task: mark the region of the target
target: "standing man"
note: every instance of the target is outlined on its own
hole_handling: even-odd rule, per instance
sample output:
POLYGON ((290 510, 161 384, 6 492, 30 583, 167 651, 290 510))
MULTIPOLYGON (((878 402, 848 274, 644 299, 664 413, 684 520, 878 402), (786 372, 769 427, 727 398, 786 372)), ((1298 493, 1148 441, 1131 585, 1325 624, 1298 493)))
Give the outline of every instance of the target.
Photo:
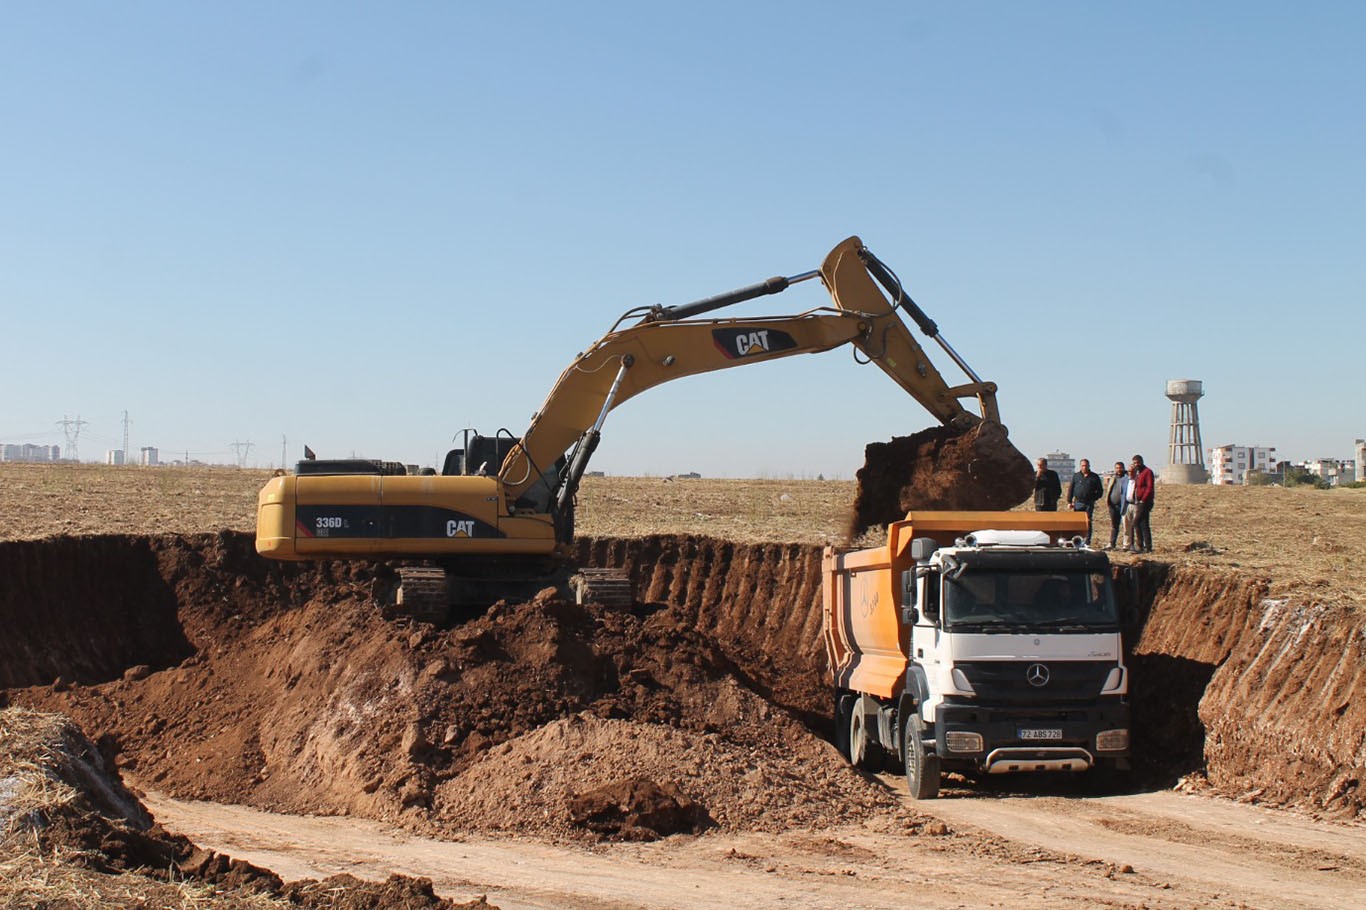
POLYGON ((1102 479, 1090 470, 1089 460, 1082 458, 1079 463, 1079 470, 1073 477, 1069 486, 1068 502, 1072 511, 1085 511, 1088 521, 1088 529, 1086 540, 1089 547, 1092 538, 1093 522, 1093 511, 1096 503, 1104 494, 1102 479))
POLYGON ((1130 485, 1128 493, 1129 507, 1133 520, 1134 542, 1132 552, 1152 552, 1152 543, 1149 519, 1155 496, 1155 485, 1153 471, 1145 466, 1142 456, 1135 454, 1130 463, 1130 485))
MULTIPOLYGON (((1127 507, 1127 493, 1129 479, 1123 462, 1115 462, 1113 472, 1105 478, 1103 497, 1107 501, 1112 527, 1109 549, 1115 549, 1127 507)), ((1132 544, 1131 529, 1124 534, 1125 547, 1132 544)))
POLYGON ((1036 511, 1056 511, 1061 494, 1061 486, 1060 479, 1057 473, 1047 467, 1047 462, 1045 458, 1038 458, 1037 463, 1037 470, 1034 491, 1034 499, 1036 511))

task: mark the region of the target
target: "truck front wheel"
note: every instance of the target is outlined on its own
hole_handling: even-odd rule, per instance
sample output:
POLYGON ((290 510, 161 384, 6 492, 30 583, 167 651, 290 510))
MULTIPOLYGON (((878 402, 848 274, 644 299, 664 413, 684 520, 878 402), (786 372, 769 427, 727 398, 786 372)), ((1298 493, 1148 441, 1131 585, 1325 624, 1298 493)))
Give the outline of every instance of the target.
POLYGON ((923 721, 918 714, 912 714, 903 725, 903 745, 904 767, 910 795, 913 799, 920 800, 934 799, 938 796, 940 787, 940 760, 938 755, 926 752, 923 743, 925 728, 923 721))

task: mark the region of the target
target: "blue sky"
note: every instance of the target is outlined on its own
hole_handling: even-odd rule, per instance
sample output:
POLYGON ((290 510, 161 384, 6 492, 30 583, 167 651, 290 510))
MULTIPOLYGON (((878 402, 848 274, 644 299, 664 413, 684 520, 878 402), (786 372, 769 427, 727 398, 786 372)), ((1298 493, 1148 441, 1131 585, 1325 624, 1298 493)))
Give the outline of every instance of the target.
MULTIPOLYGON (((1366 276, 1366 5, 1355 3, 586 3, 12 3, 0 5, 0 355, 5 366, 0 442, 62 443, 61 418, 85 418, 79 453, 88 461, 121 444, 123 411, 132 417, 131 444, 229 464, 232 442, 253 441, 248 463, 268 465, 302 450, 433 463, 463 426, 522 431, 563 368, 631 306, 687 302, 769 277, 813 269, 834 244, 855 233, 890 266, 970 365, 1000 386, 1000 409, 1017 445, 1031 457, 1058 448, 1103 464, 1139 451, 1158 467, 1167 461, 1167 378, 1201 379, 1203 442, 1275 445, 1284 458, 1351 457, 1351 441, 1366 434, 1361 372, 1366 276)), ((866 443, 922 430, 933 420, 879 371, 841 350, 678 381, 637 397, 609 416, 593 467, 613 473, 852 477, 866 443)), ((808 282, 732 315, 795 313, 827 302, 820 287, 808 282)))

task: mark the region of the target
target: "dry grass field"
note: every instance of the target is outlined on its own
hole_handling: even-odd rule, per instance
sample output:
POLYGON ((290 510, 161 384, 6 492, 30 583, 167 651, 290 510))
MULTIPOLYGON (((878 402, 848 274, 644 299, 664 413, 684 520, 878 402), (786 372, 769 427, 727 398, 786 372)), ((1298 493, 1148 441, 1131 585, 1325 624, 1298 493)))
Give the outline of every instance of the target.
MULTIPOLYGON (((1366 603, 1366 489, 1321 490, 1271 487, 1160 487, 1152 521, 1156 559, 1177 564, 1239 569, 1270 577, 1276 589, 1317 588, 1315 600, 1366 603)), ((229 468, 152 468, 0 463, 0 540, 40 538, 55 535, 191 533, 253 529, 256 493, 270 472, 229 468)), ((697 534, 743 542, 841 543, 854 496, 853 481, 783 480, 734 480, 597 477, 585 479, 579 498, 579 534, 587 535, 697 534)), ((1097 543, 1108 540, 1108 517, 1098 517, 1097 543)))

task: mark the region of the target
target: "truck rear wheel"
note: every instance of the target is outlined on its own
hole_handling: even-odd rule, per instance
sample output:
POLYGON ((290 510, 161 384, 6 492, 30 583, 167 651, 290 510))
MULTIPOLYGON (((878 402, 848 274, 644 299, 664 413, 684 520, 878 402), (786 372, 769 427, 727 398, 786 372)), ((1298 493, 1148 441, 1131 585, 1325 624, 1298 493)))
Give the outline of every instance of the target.
POLYGON ((863 707, 863 698, 859 698, 852 706, 849 717, 849 756, 851 764, 858 769, 874 774, 882 769, 882 747, 872 736, 867 724, 867 715, 863 707))
POLYGON ((940 787, 940 762, 938 754, 927 753, 923 745, 925 726, 923 721, 918 714, 912 714, 903 726, 903 743, 904 767, 910 795, 915 800, 925 800, 937 798, 940 787))

